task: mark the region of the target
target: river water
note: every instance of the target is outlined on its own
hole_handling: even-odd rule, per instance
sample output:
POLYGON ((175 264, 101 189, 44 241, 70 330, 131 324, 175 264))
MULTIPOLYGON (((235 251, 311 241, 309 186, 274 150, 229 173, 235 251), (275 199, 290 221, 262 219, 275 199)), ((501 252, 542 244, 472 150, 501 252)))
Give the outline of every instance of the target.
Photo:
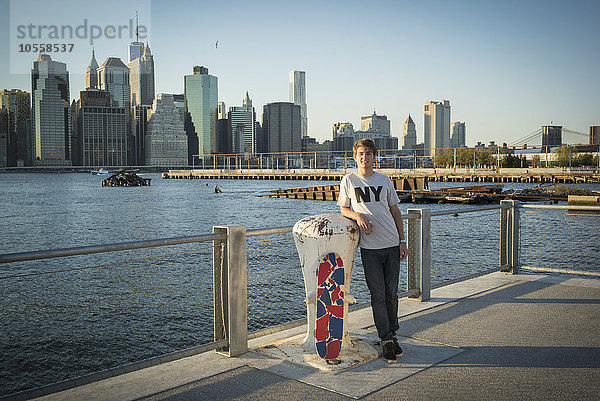
MULTIPOLYGON (((209 242, 171 247, 6 264, 0 266, 0 396, 212 341, 212 251, 209 242)), ((207 184, 201 180, 162 180, 159 174, 144 174, 153 180, 150 187, 109 188, 100 186, 101 177, 88 174, 17 174, 0 174, 0 254, 211 233, 214 225, 246 225, 247 230, 277 227, 291 227, 296 221, 311 215, 340 212, 335 202, 264 198, 255 196, 262 190, 328 184, 320 181, 257 181, 217 180, 207 184), (222 193, 216 195, 213 184, 221 185, 222 193)), ((303 282, 291 233, 265 238, 248 238, 248 279, 249 327, 251 331, 303 317, 303 282)), ((527 265, 592 270, 600 270, 597 263, 600 252, 600 217, 559 212, 522 211, 521 263, 527 265)), ((432 281, 438 283, 498 266, 499 211, 489 211, 455 216, 441 216, 432 218, 432 281)), ((358 256, 352 278, 352 292, 361 303, 369 301, 358 256)), ((400 209, 427 207, 433 211, 461 209, 467 206, 401 204, 400 209)), ((461 183, 430 183, 431 187, 466 185, 461 183)), ((506 184, 504 189, 530 187, 530 184, 506 184)), ((407 286, 404 268, 401 274, 401 287, 407 286)), ((599 186, 586 186, 597 191, 599 186)))

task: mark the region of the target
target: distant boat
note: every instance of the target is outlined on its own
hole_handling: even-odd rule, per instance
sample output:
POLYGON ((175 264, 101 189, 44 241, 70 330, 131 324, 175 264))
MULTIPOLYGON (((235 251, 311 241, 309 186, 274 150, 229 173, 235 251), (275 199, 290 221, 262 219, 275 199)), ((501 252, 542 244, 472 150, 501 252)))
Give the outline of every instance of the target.
POLYGON ((97 170, 92 170, 91 173, 93 175, 107 175, 112 174, 109 171, 102 168, 101 168, 97 170))

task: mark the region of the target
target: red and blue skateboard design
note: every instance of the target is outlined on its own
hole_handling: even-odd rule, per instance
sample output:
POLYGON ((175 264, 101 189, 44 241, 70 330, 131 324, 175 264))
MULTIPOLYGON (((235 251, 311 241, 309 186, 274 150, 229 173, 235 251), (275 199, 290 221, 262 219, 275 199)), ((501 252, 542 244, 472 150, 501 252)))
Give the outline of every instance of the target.
POLYGON ((339 356, 343 331, 344 303, 344 294, 341 287, 344 283, 345 277, 342 259, 335 252, 329 252, 320 261, 317 276, 316 326, 315 331, 316 345, 316 349, 319 356, 327 360, 335 359, 339 356))

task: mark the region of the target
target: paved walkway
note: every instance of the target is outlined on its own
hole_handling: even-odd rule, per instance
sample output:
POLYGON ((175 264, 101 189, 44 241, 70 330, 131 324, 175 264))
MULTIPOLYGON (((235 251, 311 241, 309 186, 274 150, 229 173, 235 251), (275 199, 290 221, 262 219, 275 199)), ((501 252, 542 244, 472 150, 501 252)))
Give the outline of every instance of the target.
MULTIPOLYGON (((311 400, 392 399, 429 400, 451 399, 470 400, 550 400, 598 399, 600 375, 600 280, 535 274, 508 275, 495 273, 434 290, 430 301, 422 303, 400 299, 400 324, 399 337, 405 353, 396 364, 387 364, 381 357, 335 373, 321 371, 303 363, 290 361, 290 356, 273 354, 272 350, 301 335, 306 328, 302 327, 252 340, 250 352, 238 358, 227 358, 210 352, 138 371, 47 396, 43 400, 253 400, 278 399, 307 401, 311 400)), ((373 347, 377 340, 369 308, 350 313, 350 331, 353 337, 373 347)))

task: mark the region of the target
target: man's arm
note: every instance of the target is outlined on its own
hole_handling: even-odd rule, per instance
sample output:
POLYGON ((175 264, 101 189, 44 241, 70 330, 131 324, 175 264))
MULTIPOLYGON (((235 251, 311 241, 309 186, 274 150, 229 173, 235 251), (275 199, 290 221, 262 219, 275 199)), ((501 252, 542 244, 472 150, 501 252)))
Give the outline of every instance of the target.
POLYGON ((355 211, 348 207, 340 206, 341 214, 345 217, 356 221, 362 233, 369 236, 372 231, 373 226, 366 216, 362 214, 355 211))
POLYGON ((395 222, 398 233, 401 241, 399 246, 400 252, 400 259, 403 260, 407 257, 407 249, 406 238, 404 234, 403 221, 402 215, 400 210, 397 205, 393 205, 390 207, 390 211, 395 222))

